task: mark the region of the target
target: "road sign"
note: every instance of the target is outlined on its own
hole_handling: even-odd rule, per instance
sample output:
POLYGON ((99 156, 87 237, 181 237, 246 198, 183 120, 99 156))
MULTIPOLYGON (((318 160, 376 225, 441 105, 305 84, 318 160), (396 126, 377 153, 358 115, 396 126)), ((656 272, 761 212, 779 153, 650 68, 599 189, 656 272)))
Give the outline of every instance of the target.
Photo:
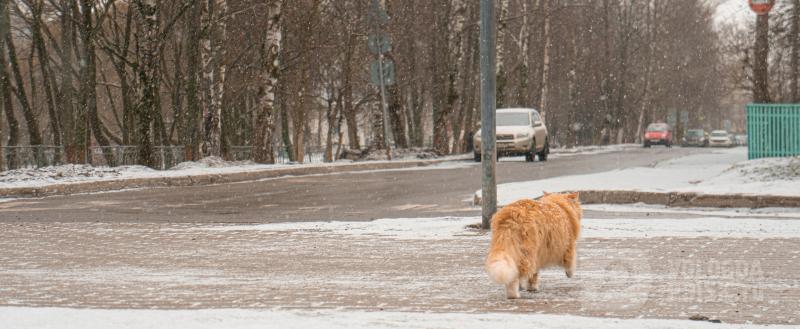
POLYGON ((390 37, 383 33, 377 34, 371 34, 368 39, 368 45, 370 52, 377 55, 380 54, 384 54, 390 52, 392 45, 390 37))
POLYGON ((685 111, 681 111, 681 120, 680 118, 681 123, 686 124, 690 123, 689 122, 689 111, 683 110, 685 111))
MULTIPOLYGON (((390 59, 383 59, 383 82, 385 86, 390 86, 396 84, 395 66, 394 61, 390 59)), ((371 80, 374 85, 380 86, 381 84, 379 61, 375 59, 370 66, 371 80)))
POLYGON ((667 118, 667 123, 671 126, 676 126, 678 117, 677 110, 673 109, 669 111, 667 118))
POLYGON ((369 18, 374 22, 380 25, 384 25, 388 23, 389 17, 386 11, 380 4, 378 0, 373 0, 373 4, 369 12, 369 18))
POLYGON ((766 15, 771 11, 775 4, 775 0, 749 0, 749 4, 751 9, 758 15, 766 15))

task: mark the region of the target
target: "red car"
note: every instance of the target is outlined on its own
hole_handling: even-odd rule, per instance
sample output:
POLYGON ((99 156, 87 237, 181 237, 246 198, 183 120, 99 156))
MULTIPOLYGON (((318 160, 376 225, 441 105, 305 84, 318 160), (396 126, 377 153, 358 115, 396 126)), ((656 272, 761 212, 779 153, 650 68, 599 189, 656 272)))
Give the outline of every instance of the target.
POLYGON ((651 147, 653 145, 664 145, 668 147, 672 146, 673 135, 672 128, 668 124, 664 123, 653 123, 648 126, 643 140, 643 146, 647 148, 651 147))

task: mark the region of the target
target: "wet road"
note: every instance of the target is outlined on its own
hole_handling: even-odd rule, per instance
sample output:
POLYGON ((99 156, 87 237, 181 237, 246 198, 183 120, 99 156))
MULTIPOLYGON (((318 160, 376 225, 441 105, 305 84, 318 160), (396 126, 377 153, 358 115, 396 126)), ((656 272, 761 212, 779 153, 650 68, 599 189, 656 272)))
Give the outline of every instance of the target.
MULTIPOLYGON (((479 216, 479 209, 471 206, 472 194, 480 188, 480 166, 473 162, 447 163, 437 168, 416 168, 412 170, 381 171, 283 178, 260 181, 212 186, 151 189, 19 200, 0 203, 0 222, 98 222, 213 223, 261 223, 293 221, 342 220, 355 221, 382 218, 407 218, 449 216, 479 216)), ((530 163, 509 159, 501 161, 498 168, 498 183, 535 180, 560 176, 601 172, 614 169, 649 165, 660 161, 708 151, 702 149, 662 148, 645 149, 634 148, 612 153, 552 156, 551 161, 530 163)))

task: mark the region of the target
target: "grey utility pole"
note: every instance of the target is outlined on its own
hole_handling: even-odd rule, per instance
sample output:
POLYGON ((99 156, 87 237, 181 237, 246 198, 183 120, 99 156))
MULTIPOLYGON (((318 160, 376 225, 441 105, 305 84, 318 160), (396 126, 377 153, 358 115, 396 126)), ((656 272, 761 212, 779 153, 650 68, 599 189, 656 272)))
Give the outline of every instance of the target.
POLYGON ((374 37, 377 41, 377 64, 380 93, 383 116, 384 143, 386 148, 386 152, 387 160, 392 160, 392 150, 390 142, 390 121, 386 93, 386 74, 384 64, 385 63, 384 54, 390 48, 389 44, 384 48, 383 42, 388 42, 383 36, 381 25, 386 23, 388 19, 384 9, 379 0, 373 0, 373 14, 375 26, 374 37))
POLYGON ((481 0, 480 37, 480 59, 481 71, 480 75, 481 87, 481 144, 482 166, 482 229, 490 229, 492 217, 497 210, 496 164, 497 160, 496 151, 496 66, 496 25, 495 0, 481 0))

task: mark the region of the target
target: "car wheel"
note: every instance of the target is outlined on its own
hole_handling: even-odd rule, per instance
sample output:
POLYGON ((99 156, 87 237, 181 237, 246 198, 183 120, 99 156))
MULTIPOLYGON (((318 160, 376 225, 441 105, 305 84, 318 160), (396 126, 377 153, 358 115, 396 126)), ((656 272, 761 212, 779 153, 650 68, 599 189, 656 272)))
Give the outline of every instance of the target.
POLYGON ((536 141, 534 140, 533 139, 530 151, 525 154, 526 163, 527 162, 534 162, 535 160, 535 155, 536 141))
POLYGON ((474 152, 474 161, 480 163, 482 160, 481 154, 474 152))
POLYGON ((650 148, 651 146, 648 142, 644 142, 643 145, 644 148, 650 148))
POLYGON ((539 153, 538 154, 539 161, 544 162, 545 162, 548 160, 548 156, 550 152, 549 140, 546 140, 546 142, 543 150, 539 153))

